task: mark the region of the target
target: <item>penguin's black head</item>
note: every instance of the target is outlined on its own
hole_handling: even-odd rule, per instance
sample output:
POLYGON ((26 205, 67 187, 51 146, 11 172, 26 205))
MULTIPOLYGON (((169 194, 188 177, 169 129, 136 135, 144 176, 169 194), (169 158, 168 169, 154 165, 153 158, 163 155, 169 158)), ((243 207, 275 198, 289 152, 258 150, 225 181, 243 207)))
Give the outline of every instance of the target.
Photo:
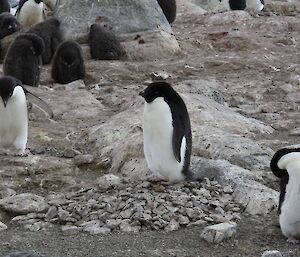
POLYGON ((9 76, 4 76, 0 78, 0 95, 2 99, 5 108, 6 106, 8 101, 13 94, 14 90, 15 87, 19 85, 21 86, 22 85, 21 81, 13 77, 9 76))
POLYGON ((296 152, 300 152, 300 148, 284 148, 277 151, 272 158, 270 163, 270 167, 274 175, 280 178, 287 176, 288 176, 288 173, 286 169, 281 169, 278 167, 278 163, 282 157, 290 153, 296 152))
POLYGON ((159 97, 163 97, 165 100, 173 96, 175 92, 174 90, 169 83, 168 83, 164 81, 157 81, 159 82, 154 82, 149 85, 145 90, 140 92, 139 95, 140 95, 144 98, 147 103, 150 103, 159 97))
POLYGON ((21 28, 19 21, 16 18, 16 17, 8 13, 2 13, 0 16, 0 22, 1 20, 0 27, 0 39, 1 39, 15 32, 20 30, 21 28))

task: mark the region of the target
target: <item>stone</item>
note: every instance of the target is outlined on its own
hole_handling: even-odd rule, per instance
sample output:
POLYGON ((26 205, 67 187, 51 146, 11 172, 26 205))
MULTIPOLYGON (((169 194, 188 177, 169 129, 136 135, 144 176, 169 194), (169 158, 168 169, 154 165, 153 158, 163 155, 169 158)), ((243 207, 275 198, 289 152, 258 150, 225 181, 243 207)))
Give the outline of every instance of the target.
POLYGON ((8 228, 5 224, 0 221, 0 231, 5 230, 8 228))
POLYGON ((50 206, 45 216, 46 221, 47 220, 50 220, 54 218, 58 215, 58 209, 54 206, 50 206))
POLYGON ((1 208, 8 212, 14 213, 15 215, 32 213, 34 212, 38 213, 40 212, 44 212, 48 210, 49 206, 43 197, 34 194, 28 193, 23 193, 25 194, 21 194, 4 198, 0 200, 0 208, 1 208))
POLYGON ((281 257, 283 256, 280 251, 274 250, 269 250, 265 251, 262 255, 262 257, 281 257))
POLYGON ((225 240, 230 238, 234 235, 236 234, 236 230, 237 224, 233 222, 229 222, 231 223, 222 223, 210 226, 204 228, 200 236, 202 238, 207 241, 211 243, 216 243, 216 244, 220 243, 225 240))
POLYGON ((124 232, 130 232, 128 233, 132 232, 135 233, 139 232, 140 228, 139 226, 133 226, 128 223, 129 222, 125 220, 124 219, 120 225, 120 230, 124 232))
POLYGON ((11 253, 10 253, 4 256, 5 257, 44 257, 46 256, 35 252, 26 252, 20 251, 16 251, 11 253))
POLYGON ((174 231, 179 229, 180 225, 178 222, 173 219, 169 222, 169 223, 165 228, 164 230, 167 232, 169 232, 174 231))
POLYGON ((97 179, 98 188, 102 191, 105 191, 111 188, 118 187, 121 183, 121 178, 113 174, 106 174, 97 179))
POLYGON ((82 227, 78 227, 73 225, 64 225, 62 226, 61 227, 61 228, 63 235, 76 235, 84 229, 82 227))
POLYGON ((75 156, 73 160, 75 165, 78 166, 82 166, 88 164, 90 164, 94 162, 94 158, 93 155, 87 154, 83 155, 81 154, 76 156, 75 156))

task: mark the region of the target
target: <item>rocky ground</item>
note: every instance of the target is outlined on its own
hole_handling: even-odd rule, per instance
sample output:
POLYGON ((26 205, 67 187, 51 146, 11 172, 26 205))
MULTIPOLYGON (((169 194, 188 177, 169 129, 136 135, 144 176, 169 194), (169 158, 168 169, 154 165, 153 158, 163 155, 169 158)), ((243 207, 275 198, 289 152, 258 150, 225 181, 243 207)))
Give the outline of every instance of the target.
POLYGON ((299 44, 300 34, 299 10, 280 9, 254 17, 246 12, 231 12, 212 14, 200 14, 203 10, 180 2, 178 16, 172 28, 182 51, 167 58, 148 61, 86 61, 88 76, 84 82, 75 82, 65 86, 53 84, 49 76, 50 66, 43 67, 41 88, 31 90, 49 102, 54 111, 56 119, 50 120, 34 106, 30 113, 29 157, 18 157, 3 152, 0 158, 0 222, 0 256, 15 250, 35 250, 50 257, 77 256, 259 256, 266 250, 280 250, 285 257, 300 256, 299 245, 289 244, 281 234, 276 213, 278 182, 268 168, 273 152, 283 146, 299 143, 300 123, 298 119, 300 92, 299 44), (143 103, 138 94, 157 74, 167 78, 183 97, 190 113, 193 132, 193 145, 192 170, 199 181, 179 183, 175 185, 154 181, 147 169, 142 150, 142 126, 141 122, 143 103), (201 236, 204 227, 223 222, 237 225, 235 236, 218 244, 207 243, 201 236))

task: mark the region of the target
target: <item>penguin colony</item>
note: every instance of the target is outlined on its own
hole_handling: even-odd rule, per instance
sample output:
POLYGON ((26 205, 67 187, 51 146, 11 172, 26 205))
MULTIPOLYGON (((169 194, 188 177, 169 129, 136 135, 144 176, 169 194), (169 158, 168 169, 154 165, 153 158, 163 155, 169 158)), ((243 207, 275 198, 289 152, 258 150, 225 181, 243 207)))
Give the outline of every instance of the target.
MULTIPOLYGON (((39 85, 40 65, 52 63, 52 77, 55 82, 63 84, 79 79, 85 79, 85 70, 83 56, 80 45, 74 41, 64 41, 59 20, 53 18, 45 20, 43 15, 44 5, 42 0, 20 0, 15 17, 9 13, 10 9, 8 1, 0 1, 0 39, 19 31, 21 27, 30 29, 17 36, 9 48, 3 63, 4 76, 0 78, 0 120, 5 122, 0 122, 0 146, 5 148, 14 147, 19 155, 25 155, 28 132, 28 117, 26 99, 34 103, 51 117, 53 117, 53 113, 50 107, 44 101, 27 90, 24 85, 37 87, 39 85)), ((140 95, 144 98, 143 130, 144 152, 149 169, 155 174, 164 179, 174 182, 192 177, 189 169, 192 145, 191 125, 187 108, 183 100, 168 82, 160 81, 151 83, 140 95)), ((299 199, 300 185, 300 148, 285 148, 275 152, 270 165, 272 171, 280 180, 279 221, 282 232, 292 243, 300 240, 300 203, 299 199)), ((99 60, 116 60, 124 56, 125 52, 118 38, 110 31, 97 24, 91 24, 88 40, 92 58, 99 60)), ((218 0, 226 2, 231 10, 240 10, 249 9, 260 12, 264 7, 264 0, 218 0)), ((170 25, 174 22, 176 15, 176 0, 157 0, 170 25)))

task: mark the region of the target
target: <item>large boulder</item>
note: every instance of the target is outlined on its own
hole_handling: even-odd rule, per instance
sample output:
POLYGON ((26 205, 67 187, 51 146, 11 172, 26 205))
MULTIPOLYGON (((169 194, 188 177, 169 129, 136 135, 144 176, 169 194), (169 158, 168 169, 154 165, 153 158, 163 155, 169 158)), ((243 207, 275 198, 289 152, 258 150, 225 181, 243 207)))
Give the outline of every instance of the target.
POLYGON ((60 0, 54 15, 62 21, 62 26, 65 32, 66 39, 75 39, 82 43, 86 42, 90 25, 97 22, 103 23, 104 22, 111 26, 117 35, 123 41, 127 54, 130 59, 154 59, 159 57, 168 55, 173 52, 179 51, 179 46, 175 38, 172 34, 172 30, 160 7, 156 1, 142 0, 108 0, 98 1, 94 0, 80 1, 60 0), (134 40, 138 35, 142 37, 142 41, 134 40))

